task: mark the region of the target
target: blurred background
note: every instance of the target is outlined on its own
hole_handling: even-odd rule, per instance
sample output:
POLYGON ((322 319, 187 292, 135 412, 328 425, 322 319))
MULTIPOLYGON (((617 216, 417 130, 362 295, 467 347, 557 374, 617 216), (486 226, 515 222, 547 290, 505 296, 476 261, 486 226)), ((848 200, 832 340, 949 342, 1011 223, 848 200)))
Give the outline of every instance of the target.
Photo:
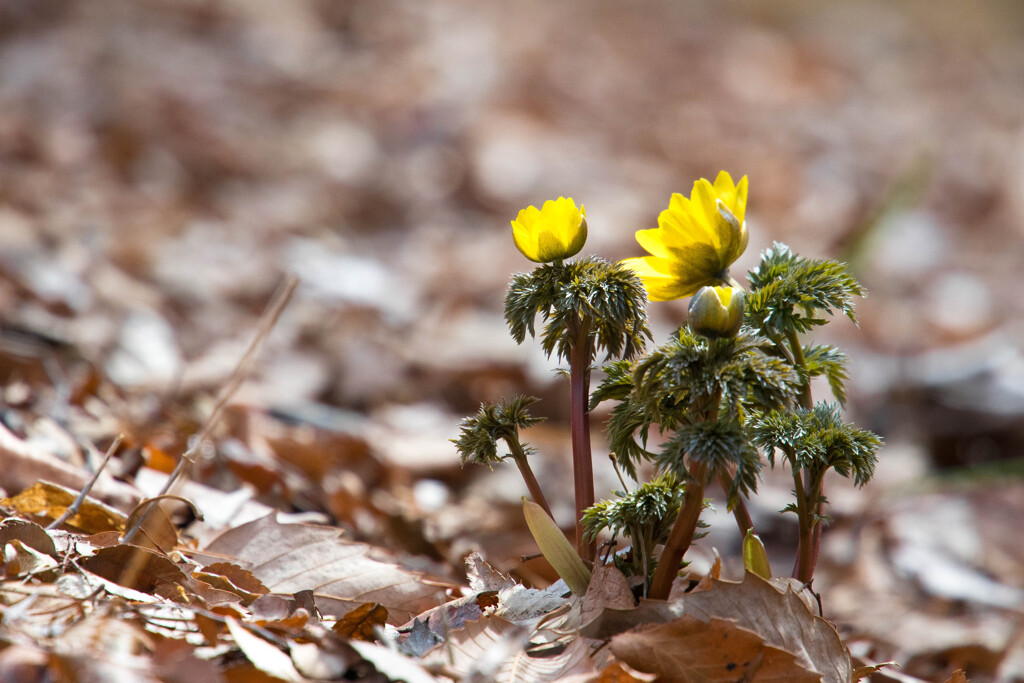
MULTIPOLYGON (((828 487, 834 512, 815 585, 854 653, 899 661, 907 673, 930 679, 958 663, 976 680, 1015 680, 1024 667, 1024 531, 1024 356, 1022 276, 1024 221, 1024 5, 1015 1, 886 3, 599 1, 540 2, 270 0, 0 0, 0 417, 6 429, 85 469, 95 465, 82 439, 104 446, 121 430, 130 438, 114 472, 144 491, 152 471, 168 471, 202 421, 255 332, 257 318, 286 272, 302 281, 196 474, 197 482, 281 509, 315 512, 359 537, 419 557, 433 572, 457 572, 462 555, 478 547, 498 566, 542 582, 545 568, 518 559, 533 549, 517 505, 524 488, 513 468, 461 470, 450 437, 480 402, 519 392, 543 398, 534 411, 550 419, 526 435, 560 522, 570 525, 569 472, 566 382, 533 343, 518 347, 504 329, 502 303, 509 276, 532 266, 512 246, 509 222, 524 206, 567 195, 586 206, 591 235, 585 250, 612 260, 642 254, 632 233, 654 226, 670 195, 722 170, 750 178, 749 248, 733 271, 739 277, 776 240, 808 257, 847 259, 870 294, 858 306, 861 326, 838 319, 817 338, 844 346, 852 360, 848 417, 886 437, 875 482, 858 492, 838 480, 828 487)), ((796 523, 777 514, 789 497, 788 473, 769 473, 753 508, 780 575, 789 573, 796 523)), ((730 520, 720 504, 713 534, 693 555, 697 567, 718 547, 731 577, 741 570, 730 520)), ((685 317, 685 301, 650 306, 658 342, 685 317)), ((597 436, 599 497, 619 486, 597 436)))

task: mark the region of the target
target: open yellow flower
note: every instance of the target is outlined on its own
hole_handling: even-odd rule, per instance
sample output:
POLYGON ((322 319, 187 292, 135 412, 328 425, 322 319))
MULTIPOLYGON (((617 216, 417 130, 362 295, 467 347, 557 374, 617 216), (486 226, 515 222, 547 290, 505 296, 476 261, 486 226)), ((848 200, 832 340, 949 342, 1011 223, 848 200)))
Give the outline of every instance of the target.
POLYGON ((745 176, 735 185, 728 172, 719 173, 713 185, 704 178, 695 183, 689 199, 678 193, 672 195, 668 208, 659 215, 658 228, 637 231, 636 240, 652 255, 622 261, 642 279, 651 301, 663 301, 690 296, 704 286, 711 286, 727 282, 727 269, 745 250, 749 237, 744 221, 749 179, 745 176))
POLYGON ((587 226, 584 206, 577 208, 573 199, 561 197, 556 200, 549 200, 544 203, 541 209, 531 206, 519 212, 517 219, 511 222, 515 244, 521 253, 532 261, 540 263, 552 262, 573 256, 581 250, 587 238, 587 226))

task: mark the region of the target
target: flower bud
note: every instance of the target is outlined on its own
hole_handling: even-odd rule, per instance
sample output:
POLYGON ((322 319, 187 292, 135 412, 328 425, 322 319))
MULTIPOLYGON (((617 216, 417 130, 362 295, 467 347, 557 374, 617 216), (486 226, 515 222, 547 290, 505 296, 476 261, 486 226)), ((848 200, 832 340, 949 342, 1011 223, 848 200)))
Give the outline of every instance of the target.
POLYGON ((523 497, 524 515, 529 529, 542 553, 573 593, 580 596, 585 594, 591 578, 591 574, 558 526, 541 506, 523 497))
POLYGON ((742 324, 744 315, 744 291, 737 287, 718 286, 714 287, 706 286, 696 293, 689 304, 689 326, 694 332, 710 338, 731 337, 737 334, 742 324))
POLYGON ((758 575, 765 579, 772 579, 772 574, 766 550, 764 545, 758 535, 753 532, 753 529, 748 528, 742 546, 742 551, 745 570, 758 575))

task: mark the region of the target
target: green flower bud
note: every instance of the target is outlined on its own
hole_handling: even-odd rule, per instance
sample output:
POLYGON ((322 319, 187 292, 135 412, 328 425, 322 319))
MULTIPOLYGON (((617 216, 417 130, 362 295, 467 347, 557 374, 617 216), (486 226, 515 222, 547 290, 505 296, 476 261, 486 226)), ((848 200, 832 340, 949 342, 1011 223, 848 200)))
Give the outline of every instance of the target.
POLYGON ((709 338, 731 337, 737 334, 742 324, 744 315, 744 291, 737 287, 719 286, 715 287, 705 286, 694 295, 689 306, 689 326, 694 331, 709 338))

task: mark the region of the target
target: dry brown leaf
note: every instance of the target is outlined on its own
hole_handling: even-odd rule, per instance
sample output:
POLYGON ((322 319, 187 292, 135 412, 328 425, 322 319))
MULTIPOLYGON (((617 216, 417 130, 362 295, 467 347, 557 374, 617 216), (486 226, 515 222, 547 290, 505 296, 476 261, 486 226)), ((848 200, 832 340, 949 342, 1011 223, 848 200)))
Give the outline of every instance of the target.
POLYGON ((944 683, 969 683, 969 679, 966 677, 965 672, 961 669, 956 669, 952 674, 944 683))
POLYGON ((250 572, 228 562, 219 562, 207 566, 201 571, 196 571, 192 573, 193 578, 199 579, 216 588, 233 593, 239 597, 244 605, 248 606, 262 595, 268 594, 269 590, 250 572))
POLYGON ((680 601, 683 613, 706 621, 715 617, 735 620, 737 624, 759 635, 767 643, 796 655, 803 668, 819 672, 826 683, 839 682, 845 683, 852 680, 853 665, 849 653, 832 624, 812 613, 805 602, 794 593, 789 583, 783 588, 748 572, 741 584, 714 580, 712 589, 687 595, 680 601))
MULTIPOLYGON (((47 481, 39 481, 12 498, 1 500, 0 504, 12 507, 22 514, 47 522, 55 520, 70 506, 78 496, 77 492, 47 481)), ((96 533, 113 530, 123 531, 126 519, 122 513, 91 498, 87 497, 75 515, 67 520, 66 524, 85 533, 96 533)))
POLYGON ((7 579, 30 575, 37 575, 43 572, 49 572, 49 577, 53 577, 54 573, 50 572, 58 566, 57 562, 50 556, 42 553, 26 545, 19 540, 13 539, 2 547, 3 553, 2 560, 4 564, 4 572, 7 579))
MULTIPOLYGON (((0 470, 0 488, 9 491, 18 491, 31 487, 34 482, 46 480, 79 492, 93 477, 88 473, 60 459, 36 445, 22 440, 9 431, 4 425, 0 423, 0 460, 4 465, 0 470)), ((126 510, 134 506, 141 497, 133 487, 113 479, 109 474, 102 474, 91 491, 94 497, 126 510)))
POLYGON ((18 540, 26 546, 56 558, 57 552, 53 539, 48 532, 39 525, 30 521, 12 517, 0 521, 0 548, 13 540, 18 540))
POLYGON ((389 559, 383 552, 367 545, 345 541, 339 529, 302 524, 280 524, 273 514, 227 531, 212 541, 197 557, 202 558, 205 552, 216 558, 233 557, 240 566, 249 570, 272 592, 287 593, 310 589, 316 593, 318 607, 325 613, 339 616, 367 602, 377 602, 388 609, 390 623, 400 624, 440 602, 443 588, 453 585, 442 580, 429 579, 420 573, 405 569, 389 559))
POLYGON ((376 628, 381 627, 387 622, 387 609, 376 603, 366 603, 345 615, 337 621, 332 630, 339 635, 345 638, 361 640, 370 642, 377 641, 376 628))
POLYGON ((132 545, 120 545, 98 549, 92 556, 81 559, 79 564, 85 569, 101 577, 125 587, 145 593, 151 593, 174 599, 180 599, 181 587, 187 585, 187 578, 180 568, 164 556, 153 551, 132 545))
POLYGON ((605 609, 631 610, 636 606, 636 600, 625 575, 612 565, 604 565, 596 568, 593 573, 592 578, 582 602, 581 628, 598 618, 605 609))
POLYGON ((270 642, 252 633, 235 619, 228 617, 226 621, 227 628, 236 644, 246 657, 257 669, 270 676, 286 681, 302 681, 303 677, 297 671, 289 655, 270 642))
POLYGON ((509 576, 499 571, 485 561, 482 555, 475 551, 468 555, 465 560, 467 577, 471 589, 479 593, 491 591, 497 591, 514 586, 516 582, 509 576))
POLYGON ((716 681, 761 681, 805 683, 821 681, 820 676, 803 668, 794 655, 766 644, 759 636, 738 626, 732 621, 714 618, 707 622, 692 616, 684 616, 672 622, 644 627, 615 636, 611 642, 612 653, 637 670, 656 674, 661 678, 682 683, 708 683, 716 681))
POLYGON ((492 680, 502 683, 557 681, 574 674, 588 673, 594 670, 590 657, 590 648, 585 638, 575 638, 567 644, 553 649, 550 656, 530 656, 524 648, 529 644, 531 630, 523 626, 518 626, 499 617, 486 615, 479 620, 467 622, 463 628, 450 631, 444 643, 433 650, 426 660, 445 664, 462 677, 480 676, 480 680, 492 680))
POLYGON ((643 683, 657 680, 655 675, 638 671, 621 661, 614 661, 607 665, 591 683, 643 683))
POLYGON ((131 529, 135 524, 140 523, 138 531, 131 540, 134 545, 149 548, 166 554, 170 552, 177 546, 179 541, 177 528, 156 499, 147 498, 140 502, 131 512, 125 524, 125 529, 131 529))

